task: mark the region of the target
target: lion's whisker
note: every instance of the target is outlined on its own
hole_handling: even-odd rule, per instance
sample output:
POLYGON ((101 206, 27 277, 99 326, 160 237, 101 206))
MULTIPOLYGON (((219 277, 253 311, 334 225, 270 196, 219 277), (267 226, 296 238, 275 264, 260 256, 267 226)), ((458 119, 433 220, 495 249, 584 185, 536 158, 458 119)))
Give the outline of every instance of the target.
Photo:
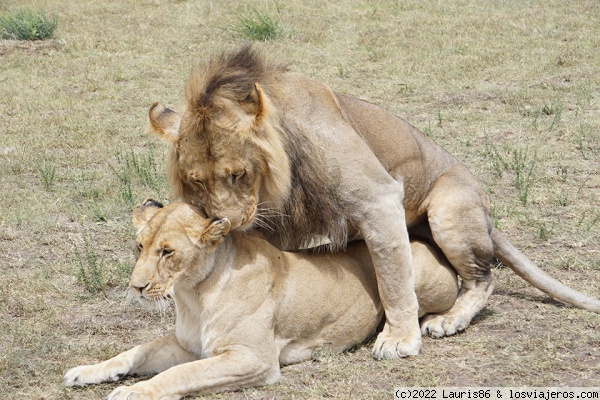
MULTIPOLYGON (((263 201, 265 202, 261 202, 257 203, 257 207, 259 207, 259 208, 263 206, 263 205, 270 204, 275 204, 271 201, 263 201)), ((268 208, 272 208, 270 207, 265 207, 268 208)))
POLYGON ((264 217, 265 216, 260 215, 256 215, 254 222, 260 227, 266 230, 273 231, 274 231, 274 227, 270 224, 273 223, 264 217))
POLYGON ((261 216, 269 218, 278 217, 289 217, 289 215, 287 215, 279 213, 262 212, 257 214, 257 215, 261 215, 261 216))
POLYGON ((270 208, 259 208, 257 215, 258 214, 268 216, 274 216, 289 217, 289 215, 282 212, 276 209, 270 208))
POLYGON ((264 214, 262 213, 257 213, 255 216, 255 218, 259 218, 263 220, 269 220, 267 219, 274 216, 264 214))
POLYGON ((273 207, 264 206, 264 205, 270 203, 268 202, 257 203, 257 209, 261 212, 268 211, 282 215, 289 216, 278 209, 273 207))

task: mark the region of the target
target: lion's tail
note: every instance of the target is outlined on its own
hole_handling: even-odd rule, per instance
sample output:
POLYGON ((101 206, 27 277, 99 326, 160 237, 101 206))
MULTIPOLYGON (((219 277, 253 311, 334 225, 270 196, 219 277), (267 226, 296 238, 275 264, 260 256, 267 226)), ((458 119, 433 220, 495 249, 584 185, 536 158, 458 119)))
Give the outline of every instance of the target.
POLYGON ((532 262, 522 253, 509 242, 495 227, 492 231, 491 236, 494 243, 494 250, 496 258, 504 264, 512 269, 515 273, 536 288, 544 292, 550 296, 565 303, 600 314, 600 301, 587 296, 565 285, 549 275, 532 262))

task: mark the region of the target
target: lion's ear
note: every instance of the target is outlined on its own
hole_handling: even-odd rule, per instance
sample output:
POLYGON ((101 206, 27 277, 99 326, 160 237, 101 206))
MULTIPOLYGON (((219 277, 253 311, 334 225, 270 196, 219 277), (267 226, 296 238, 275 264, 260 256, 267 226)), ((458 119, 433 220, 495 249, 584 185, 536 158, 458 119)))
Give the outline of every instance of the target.
POLYGON ((259 84, 255 83, 249 95, 245 99, 240 102, 240 104, 244 111, 254 118, 256 122, 260 122, 271 110, 271 103, 268 97, 264 92, 259 84))
POLYGON ((199 242, 207 244, 216 245, 222 242, 224 238, 224 236, 228 234, 231 228, 231 222, 226 218, 221 219, 217 219, 212 222, 199 236, 199 242))
POLYGON ((149 120, 148 131, 159 136, 164 140, 171 143, 175 142, 179 135, 179 130, 181 119, 181 115, 175 111, 165 107, 156 101, 149 109, 149 120))
POLYGON ((133 223, 134 227, 138 230, 138 234, 146 226, 148 222, 163 206, 161 203, 152 199, 146 199, 143 203, 135 208, 133 214, 133 223))

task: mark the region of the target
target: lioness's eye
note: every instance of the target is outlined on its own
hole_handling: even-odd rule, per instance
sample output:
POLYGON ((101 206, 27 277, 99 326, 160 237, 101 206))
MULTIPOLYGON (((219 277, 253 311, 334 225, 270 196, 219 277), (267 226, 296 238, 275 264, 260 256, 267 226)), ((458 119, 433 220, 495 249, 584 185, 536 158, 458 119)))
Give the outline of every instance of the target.
POLYGON ((143 245, 140 243, 138 243, 137 246, 136 245, 138 251, 141 252, 143 248, 143 245))
POLYGON ((173 254, 173 251, 174 250, 165 248, 166 249, 163 249, 161 253, 161 257, 165 258, 173 254))

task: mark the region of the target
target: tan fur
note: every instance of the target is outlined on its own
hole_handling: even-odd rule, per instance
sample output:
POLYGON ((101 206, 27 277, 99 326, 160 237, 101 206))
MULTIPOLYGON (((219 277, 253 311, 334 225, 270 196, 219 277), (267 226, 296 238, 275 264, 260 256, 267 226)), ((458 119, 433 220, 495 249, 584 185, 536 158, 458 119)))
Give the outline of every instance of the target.
POLYGON ((257 51, 247 47, 238 52, 217 57, 191 74, 187 87, 185 108, 176 124, 172 120, 172 109, 164 119, 162 108, 154 107, 150 110, 150 130, 172 143, 168 174, 175 197, 203 208, 208 215, 229 218, 234 230, 257 228, 272 243, 282 249, 299 249, 319 237, 329 238, 331 249, 343 248, 350 239, 361 237, 366 241, 377 273, 379 291, 386 315, 386 325, 375 344, 373 353, 376 358, 391 358, 417 354, 421 344, 421 331, 436 336, 451 335, 465 328, 484 305, 495 287, 489 264, 494 256, 503 260, 535 286, 562 301, 599 312, 600 302, 581 295, 547 276, 539 279, 544 273, 507 242, 492 225, 489 200, 475 178, 462 163, 405 121, 372 104, 334 91, 324 84, 265 60, 257 51), (463 279, 460 297, 454 307, 446 313, 431 317, 419 328, 412 264, 407 230, 425 224, 429 226, 434 240, 463 279), (175 141, 170 133, 177 129, 179 133, 175 141), (244 171, 236 176, 232 171, 244 171))
MULTIPOLYGON (((274 383, 280 378, 279 365, 309 360, 315 350, 339 352, 353 347, 373 334, 382 317, 383 310, 379 300, 377 285, 368 250, 363 242, 353 242, 343 253, 285 253, 272 246, 265 240, 245 233, 237 233, 224 238, 231 226, 228 220, 207 220, 198 209, 185 203, 174 203, 163 208, 151 201, 136 209, 133 220, 138 229, 139 257, 130 280, 131 289, 142 303, 153 304, 167 297, 174 298, 177 310, 176 333, 136 347, 102 363, 74 368, 65 374, 65 385, 74 386, 119 380, 128 375, 159 374, 151 379, 115 389, 108 399, 117 400, 135 394, 145 399, 177 399, 196 392, 213 392, 274 383)), ((426 243, 413 242, 411 246, 414 257, 417 296, 420 304, 419 315, 446 310, 454 304, 458 293, 457 274, 442 256, 426 243)))

